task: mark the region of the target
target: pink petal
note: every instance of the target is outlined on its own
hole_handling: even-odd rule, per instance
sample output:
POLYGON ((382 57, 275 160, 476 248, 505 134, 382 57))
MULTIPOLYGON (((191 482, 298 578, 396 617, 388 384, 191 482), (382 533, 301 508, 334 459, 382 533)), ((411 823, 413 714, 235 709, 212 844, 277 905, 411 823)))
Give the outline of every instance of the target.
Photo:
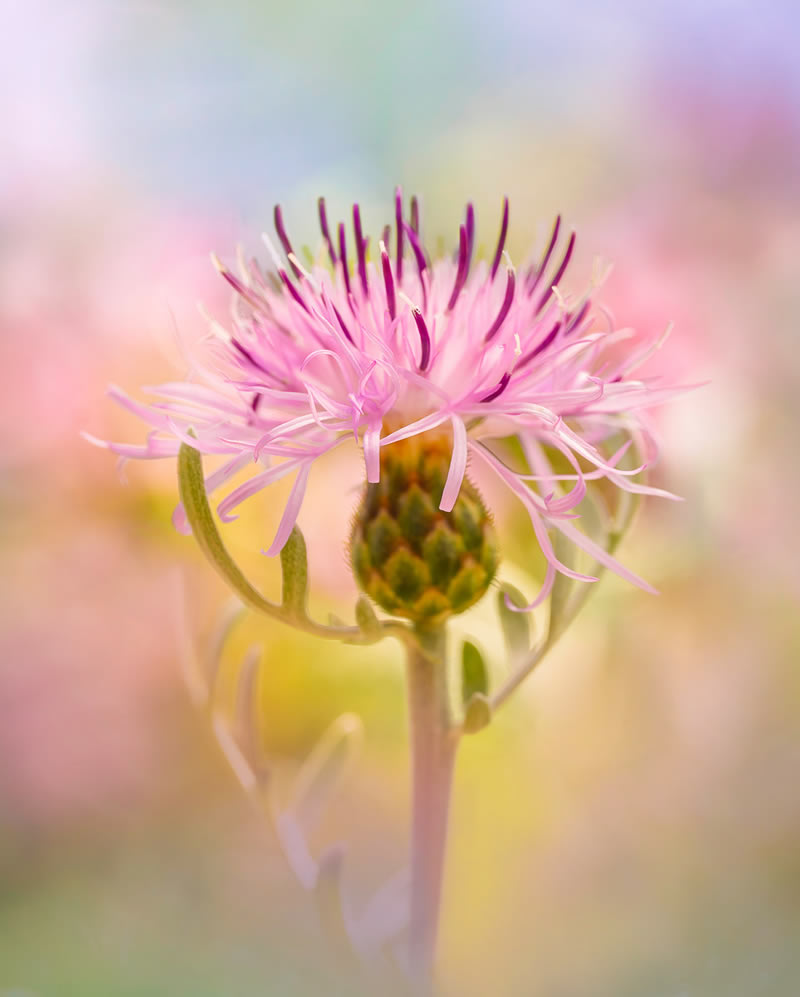
POLYGON ((309 474, 313 461, 309 460, 301 466, 291 492, 277 531, 270 548, 265 552, 268 556, 273 556, 281 550, 287 541, 296 522, 305 493, 309 474))
POLYGON ((467 435, 465 423, 458 417, 452 415, 451 420, 453 431, 453 449, 450 465, 439 508, 445 512, 451 511, 457 499, 466 470, 467 456, 467 435))
POLYGON ((382 427, 382 422, 372 422, 364 433, 363 438, 363 447, 365 458, 367 481, 371 483, 377 483, 380 479, 380 435, 382 427))

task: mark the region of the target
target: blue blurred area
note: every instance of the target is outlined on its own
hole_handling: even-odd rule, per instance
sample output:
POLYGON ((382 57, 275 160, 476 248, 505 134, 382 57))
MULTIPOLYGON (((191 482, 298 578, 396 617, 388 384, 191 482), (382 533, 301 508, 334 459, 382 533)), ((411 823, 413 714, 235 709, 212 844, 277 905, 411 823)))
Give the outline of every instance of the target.
MULTIPOLYGON (((287 4, 203 3, 83 3, 68 9, 42 7, 39 24, 24 23, 34 62, 47 62, 61 39, 75 48, 56 56, 64 62, 65 78, 50 80, 78 108, 94 144, 95 167, 145 192, 239 212, 246 220, 272 201, 305 189, 385 194, 396 182, 419 181, 432 157, 446 155, 447 138, 483 119, 491 130, 485 157, 494 190, 504 188, 515 165, 508 160, 522 130, 532 145, 546 151, 548 143, 634 115, 640 120, 636 144, 618 154, 638 158, 637 147, 656 139, 663 126, 657 114, 644 119, 641 112, 658 89, 693 94, 699 99, 719 94, 748 108, 755 92, 781 95, 796 117, 800 75, 795 57, 799 17, 795 4, 706 4, 578 4, 550 5, 417 2, 398 6, 362 2, 287 4)), ((445 167, 456 184, 464 166, 457 148, 445 167)))

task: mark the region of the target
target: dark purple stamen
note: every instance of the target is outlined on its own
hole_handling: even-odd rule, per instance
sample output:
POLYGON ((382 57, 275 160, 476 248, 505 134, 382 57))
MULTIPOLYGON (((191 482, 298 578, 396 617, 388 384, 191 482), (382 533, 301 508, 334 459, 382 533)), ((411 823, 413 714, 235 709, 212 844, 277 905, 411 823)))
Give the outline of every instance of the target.
POLYGON ((488 402, 493 400, 499 396, 504 391, 510 380, 511 376, 511 372, 506 372, 502 377, 498 385, 487 395, 480 399, 481 402, 488 402))
POLYGON ((255 413, 257 412, 258 405, 260 401, 262 396, 260 393, 256 393, 253 398, 250 405, 251 410, 255 413))
POLYGON ((416 196, 411 196, 410 211, 411 227, 417 236, 420 231, 420 218, 419 203, 416 196))
POLYGON ((532 295, 538 285, 547 266, 557 241, 562 217, 558 215, 555 221, 550 240, 539 266, 532 274, 533 279, 528 288, 528 294, 532 295))
POLYGON ((366 242, 363 238, 359 204, 353 204, 353 220, 357 254, 358 260, 358 269, 361 283, 364 294, 367 295, 368 291, 368 286, 366 264, 366 242))
POLYGON ((354 341, 351 334, 346 325, 340 313, 334 304, 333 309, 342 330, 347 339, 354 345, 354 341))
POLYGON ((394 278, 393 278, 389 256, 384 244, 381 254, 382 269, 386 292, 387 305, 391 319, 394 320, 396 316, 396 304, 394 278))
POLYGON ((395 215, 397 235, 396 258, 396 276, 398 285, 402 285, 403 253, 403 228, 404 226, 402 212, 402 189, 398 186, 395 192, 395 215))
POLYGON ((561 328, 561 321, 558 321, 544 339, 531 351, 521 359, 517 366, 521 368, 550 346, 561 328))
POLYGON ((555 275, 551 280, 548 288, 543 294, 536 308, 536 313, 540 312, 548 301, 553 293, 553 287, 557 286, 568 266, 573 251, 576 235, 573 231, 570 237, 564 256, 555 275))
MULTIPOLYGON (((280 205, 275 205, 274 212, 274 222, 276 231, 287 258, 294 255, 291 243, 286 232, 282 216, 280 205)), ((299 278, 303 275, 301 269, 290 259, 288 259, 295 277, 299 278)))
POLYGON ((509 202, 508 197, 504 197, 503 206, 503 214, 500 233, 496 250, 491 269, 491 279, 494 280, 499 267, 506 240, 509 221, 509 202))
POLYGON ((337 260, 336 254, 330 234, 327 217, 325 201, 324 197, 319 197, 318 202, 319 218, 321 231, 327 245, 331 263, 335 265, 337 260))
POLYGON ((431 349, 431 341, 429 332, 422 313, 419 309, 415 308, 413 310, 414 318, 419 332, 421 343, 421 348, 420 371, 424 372, 427 368, 430 359, 431 349))
POLYGON ((234 347, 251 364, 258 369, 263 370, 262 366, 256 360, 253 356, 236 338, 232 338, 231 342, 234 347))
POLYGON ((589 309, 590 304, 588 300, 586 300, 574 317, 568 317, 568 323, 565 328, 565 335, 570 333, 579 326, 585 317, 589 309))
POLYGON ((459 250, 457 271, 454 286, 446 310, 451 312, 455 304, 467 279, 469 265, 468 238, 466 228, 462 225, 459 232, 459 250))
POLYGON ((310 311, 299 292, 289 277, 285 270, 281 269, 278 272, 280 278, 296 302, 310 315, 310 311))
POLYGON ((425 256, 417 234, 409 225, 403 222, 403 226, 409 239, 418 269, 419 277, 422 288, 424 308, 427 308, 427 292, 425 282, 423 279, 423 273, 427 266, 425 256))
POLYGON ((474 245, 475 231, 475 216, 473 203, 468 202, 466 212, 466 224, 465 224, 467 236, 468 254, 469 259, 471 260, 474 245))
POLYGON ((225 268, 219 271, 223 277, 235 291, 249 303, 253 304, 253 296, 247 287, 236 277, 225 268))
POLYGON ((508 269, 507 284, 504 298, 497 316, 486 335, 484 342, 487 343, 494 337, 501 327, 511 308, 513 301, 515 289, 515 273, 513 269, 508 269))
POLYGON ((350 297, 351 293, 349 269, 346 252, 346 236, 344 223, 340 223, 338 229, 339 253, 347 297, 350 297))

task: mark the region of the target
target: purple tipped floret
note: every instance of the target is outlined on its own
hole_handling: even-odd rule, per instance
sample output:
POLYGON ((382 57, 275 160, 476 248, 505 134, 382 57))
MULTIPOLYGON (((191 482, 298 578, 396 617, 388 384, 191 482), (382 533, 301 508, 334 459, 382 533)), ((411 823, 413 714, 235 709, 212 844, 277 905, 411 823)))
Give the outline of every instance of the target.
POLYGON ((420 282, 422 287, 424 308, 427 308, 427 291, 425 282, 423 278, 423 273, 427 267, 427 263, 423 250, 416 232, 404 222, 403 225, 410 242, 417 266, 420 282))
POLYGON ((522 358, 517 366, 521 368, 545 350, 551 345, 558 333, 561 327, 561 321, 558 321, 540 343, 531 351, 522 358))
POLYGON ((553 293, 553 288, 558 285, 566 270, 570 260, 574 247, 576 236, 574 231, 570 237, 564 256, 555 274, 549 284, 549 286, 543 294, 536 307, 536 313, 540 312, 548 301, 553 293))
POLYGON ((336 265, 337 260, 335 249, 331 237, 328 224, 325 201, 324 197, 318 198, 318 207, 320 226, 323 237, 325 239, 332 265, 336 265))
POLYGON ((258 369, 263 369, 262 365, 256 360, 250 351, 245 348, 237 338, 233 337, 231 339, 231 343, 236 350, 251 364, 258 369))
POLYGON ((468 256, 471 261, 473 251, 475 236, 475 215, 473 202, 468 202, 466 212, 466 220, 465 224, 467 236, 468 256))
POLYGON ((482 402, 488 402, 497 398, 506 389, 511 377, 511 372, 506 372, 502 377, 500 381, 496 387, 484 397, 479 400, 482 402))
POLYGON ((366 265, 366 242, 363 237, 359 204, 353 204, 353 218, 354 230, 358 263, 358 270, 361 283, 364 294, 368 295, 368 283, 366 265))
POLYGON ((558 215, 555 221, 550 240, 538 268, 533 273, 533 279, 528 288, 529 295, 532 295, 536 289, 547 266, 556 244, 560 230, 561 216, 558 215))
POLYGON ((395 216, 397 236, 396 253, 396 278, 399 287, 402 283, 403 257, 403 229, 404 225, 402 211, 402 191, 400 187, 397 187, 395 193, 395 216))
POLYGON ((338 227, 339 253, 347 296, 350 297, 351 291, 348 262, 346 252, 346 235, 344 223, 340 223, 338 227))
POLYGON ((220 272, 222 276, 234 290, 250 303, 252 298, 247 287, 234 275, 226 268, 223 268, 220 272))
POLYGON ((303 308, 303 310, 310 314, 310 310, 303 299, 298 290, 290 279, 286 271, 281 268, 278 272, 280 278, 291 295, 298 305, 303 308))
POLYGON ((413 230, 417 236, 420 232, 420 216, 419 203, 416 196, 412 196, 410 203, 410 223, 413 230))
POLYGON ((500 233, 496 250, 491 269, 491 279, 494 280, 501 261, 507 235, 509 220, 509 202, 508 197, 504 197, 503 206, 503 213, 500 233))
POLYGON ((588 300, 583 303, 583 304, 579 310, 571 317, 569 317, 565 328, 565 335, 570 333, 578 327, 585 317, 589 309, 590 304, 588 300))
POLYGON ((501 327, 507 316, 511 308, 513 302, 515 289, 515 272, 512 268, 508 270, 507 284, 504 298, 497 316, 485 337, 485 343, 487 343, 494 337, 501 327))
POLYGON ((353 338, 338 309, 333 304, 333 309, 334 311, 340 326, 344 334, 349 341, 354 344, 353 338))
POLYGON ((447 307, 447 312, 452 311, 461 292, 467 280, 469 265, 468 238, 466 228, 463 224, 459 232, 459 247, 458 264, 456 276, 452 292, 447 307))
POLYGON ((393 321, 396 317, 396 303, 395 288, 390 259, 384 243, 384 247, 381 252, 381 259, 383 275, 385 285, 387 305, 390 316, 393 321))
POLYGON ((293 249, 285 228, 283 220, 281 206, 276 204, 274 208, 274 223, 277 234, 294 274, 299 279, 302 275, 302 271, 289 257, 294 255, 293 249))
POLYGON ((423 373, 427 368, 430 360, 431 350, 431 341, 429 332, 422 313, 419 309, 415 308, 412 312, 419 332, 421 344, 421 356, 419 369, 423 373))

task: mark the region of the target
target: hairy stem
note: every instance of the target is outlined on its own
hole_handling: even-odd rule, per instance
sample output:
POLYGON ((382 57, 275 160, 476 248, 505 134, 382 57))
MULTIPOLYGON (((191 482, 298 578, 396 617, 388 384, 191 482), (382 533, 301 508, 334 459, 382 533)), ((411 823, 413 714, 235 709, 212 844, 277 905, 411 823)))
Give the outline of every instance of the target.
POLYGON ((409 936, 409 957, 412 976, 424 992, 430 991, 441 902, 452 778, 459 734, 450 722, 445 657, 445 633, 441 630, 435 633, 421 634, 422 648, 408 647, 407 671, 412 780, 411 861, 411 890, 409 936))

